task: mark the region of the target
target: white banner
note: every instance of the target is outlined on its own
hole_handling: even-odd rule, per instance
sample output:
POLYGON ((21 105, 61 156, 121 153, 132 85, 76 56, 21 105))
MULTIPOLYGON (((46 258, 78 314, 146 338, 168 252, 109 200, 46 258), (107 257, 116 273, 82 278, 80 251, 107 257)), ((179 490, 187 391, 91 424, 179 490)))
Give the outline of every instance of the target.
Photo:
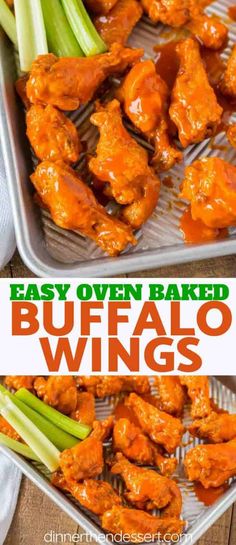
POLYGON ((181 374, 235 375, 236 307, 236 282, 230 279, 156 279, 20 279, 14 280, 4 279, 0 281, 0 329, 1 351, 0 375, 45 375, 53 373, 66 374, 139 374, 152 375, 156 373, 181 374))

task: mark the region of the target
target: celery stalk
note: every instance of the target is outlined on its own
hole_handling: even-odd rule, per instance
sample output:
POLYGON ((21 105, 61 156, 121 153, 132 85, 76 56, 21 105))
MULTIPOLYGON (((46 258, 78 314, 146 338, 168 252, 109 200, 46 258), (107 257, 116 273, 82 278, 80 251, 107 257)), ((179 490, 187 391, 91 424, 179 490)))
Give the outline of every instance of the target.
POLYGON ((14 3, 16 23, 17 34, 21 71, 28 72, 31 68, 32 63, 38 55, 48 53, 46 34, 40 0, 15 0, 14 3))
POLYGON ((57 470, 59 466, 59 458, 60 452, 38 428, 33 424, 29 418, 25 416, 21 410, 4 394, 0 393, 0 413, 14 429, 50 471, 53 472, 57 470))
POLYGON ((10 39, 17 48, 18 45, 16 27, 16 23, 15 18, 12 12, 6 3, 5 0, 0 0, 0 24, 10 39))
POLYGON ((87 425, 78 422, 62 414, 55 409, 47 405, 26 389, 22 388, 16 392, 15 396, 37 412, 55 424, 59 428, 64 430, 76 437, 83 440, 88 436, 91 431, 91 427, 87 425))
POLYGON ((80 45, 86 56, 90 56, 102 53, 107 50, 107 46, 99 35, 88 14, 81 0, 61 0, 68 20, 73 31, 80 45))
POLYGON ((71 448, 77 444, 78 440, 74 437, 62 430, 57 427, 51 422, 41 415, 29 407, 24 403, 18 399, 5 388, 0 384, 0 392, 9 397, 16 406, 37 426, 39 430, 43 432, 46 437, 61 451, 66 449, 71 448))
POLYGON ((39 459, 33 451, 26 445, 9 437, 2 433, 0 433, 0 444, 9 448, 15 452, 31 460, 37 461, 41 461, 39 459))
POLYGON ((83 53, 74 35, 68 22, 63 9, 59 0, 41 0, 42 7, 49 49, 51 52, 60 57, 74 57, 83 56, 83 53))

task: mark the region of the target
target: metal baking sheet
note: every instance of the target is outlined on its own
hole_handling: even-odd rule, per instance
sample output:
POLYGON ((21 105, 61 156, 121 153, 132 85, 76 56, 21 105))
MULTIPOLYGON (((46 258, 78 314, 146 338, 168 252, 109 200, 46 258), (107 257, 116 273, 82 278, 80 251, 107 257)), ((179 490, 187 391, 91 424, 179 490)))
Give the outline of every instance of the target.
MULTIPOLYGON (((193 442, 186 447, 180 447, 175 454, 179 462, 176 474, 174 475, 177 479, 183 496, 183 503, 182 518, 188 522, 188 527, 185 531, 185 537, 178 542, 181 545, 190 543, 194 545, 197 541, 209 528, 236 500, 236 479, 231 480, 228 490, 210 507, 206 507, 197 497, 193 483, 188 481, 184 475, 183 462, 186 451, 198 444, 202 442, 195 438, 193 442)), ((104 535, 99 523, 98 518, 82 507, 69 495, 64 494, 52 486, 49 481, 49 475, 44 471, 42 466, 38 464, 25 461, 23 458, 4 447, 0 447, 0 449, 21 469, 23 473, 45 493, 80 526, 87 532, 93 535, 98 543, 104 543, 104 535)), ((210 378, 211 388, 211 397, 218 406, 232 413, 236 413, 236 395, 235 382, 233 377, 227 377, 227 387, 216 378, 210 378)), ((109 416, 120 397, 116 396, 102 400, 96 400, 96 415, 99 420, 109 416)), ((112 476, 106 468, 100 477, 111 482, 121 493, 123 485, 119 477, 112 476)), ((183 421, 186 426, 190 423, 190 415, 189 406, 186 406, 183 421)), ((184 444, 190 443, 188 431, 184 436, 183 441, 184 444)), ((109 449, 109 444, 107 444, 107 449, 109 449)))
MULTIPOLYGON (((33 170, 33 159, 25 132, 23 109, 14 91, 14 82, 16 74, 16 65, 13 49, 3 33, 0 36, 0 117, 1 137, 16 231, 17 244, 21 255, 27 266, 38 276, 65 277, 108 276, 156 267, 234 253, 236 252, 236 229, 231 229, 228 239, 197 245, 188 245, 184 243, 179 228, 179 220, 186 204, 178 199, 179 184, 183 176, 184 166, 201 157, 210 156, 221 156, 236 165, 236 151, 228 144, 223 133, 218 134, 212 147, 212 141, 206 140, 199 145, 190 147, 185 153, 184 162, 168 173, 174 182, 174 188, 166 187, 163 183, 158 205, 152 217, 138 233, 138 246, 128 250, 118 258, 109 258, 93 243, 76 232, 68 232, 57 227, 47 213, 40 211, 34 203, 32 197, 33 190, 29 181, 29 176, 33 170)), ((132 46, 144 47, 146 56, 154 56, 153 47, 162 40, 166 30, 162 25, 154 26, 144 17, 133 32, 130 42, 132 46)), ((92 105, 72 113, 71 117, 78 127, 83 140, 86 140, 90 151, 94 144, 97 130, 88 123, 88 116, 92 109, 92 105)), ((232 0, 222 0, 213 3, 208 9, 208 13, 214 13, 229 23, 228 7, 234 3, 232 0)), ((231 23, 228 46, 221 56, 227 58, 232 44, 236 42, 236 23, 231 23)))

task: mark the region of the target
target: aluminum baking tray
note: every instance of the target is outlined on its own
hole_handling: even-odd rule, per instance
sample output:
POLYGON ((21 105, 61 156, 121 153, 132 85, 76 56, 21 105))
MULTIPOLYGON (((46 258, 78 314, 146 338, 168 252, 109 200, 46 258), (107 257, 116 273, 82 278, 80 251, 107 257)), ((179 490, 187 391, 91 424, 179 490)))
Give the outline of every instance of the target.
MULTIPOLYGON (((184 475, 183 464, 183 460, 187 450, 200 443, 199 439, 194 439, 190 445, 188 431, 184 436, 182 443, 189 446, 178 448, 176 454, 179 463, 177 471, 175 475, 181 490, 183 498, 183 507, 182 516, 184 520, 188 521, 188 527, 185 531, 185 536, 178 543, 182 545, 190 544, 194 545, 197 541, 209 528, 236 500, 236 479, 232 480, 228 489, 212 506, 206 507, 197 497, 193 483, 187 481, 184 475)), ((59 491, 50 484, 49 475, 44 471, 42 466, 38 464, 25 461, 23 458, 4 447, 0 448, 22 471, 28 478, 46 494, 67 514, 99 543, 104 543, 104 535, 99 523, 98 518, 82 507, 70 495, 66 495, 59 491)), ((227 377, 227 387, 216 378, 210 378, 211 386, 211 396, 215 403, 220 407, 231 412, 236 412, 236 394, 235 381, 233 377, 227 377)), ((114 397, 96 401, 96 415, 98 419, 103 419, 109 415, 120 398, 114 397)), ((101 478, 111 482, 122 493, 122 483, 119 477, 112 476, 106 468, 101 478)), ((189 406, 185 406, 183 423, 188 426, 190 420, 190 415, 189 406)), ((105 447, 109 450, 109 444, 105 447)), ((111 542, 107 538, 107 543, 111 542)))
MULTIPOLYGON (((184 163, 174 168, 170 173, 175 187, 170 188, 163 184, 158 206, 150 219, 138 234, 138 246, 130 249, 117 258, 109 258, 93 243, 74 232, 68 232, 55 226, 48 214, 39 210, 32 200, 32 188, 28 178, 33 170, 33 159, 25 133, 24 116, 23 110, 14 90, 14 82, 16 74, 16 64, 13 50, 3 32, 0 36, 0 116, 1 138, 13 211, 17 243, 22 258, 28 267, 38 276, 65 277, 108 276, 199 259, 229 254, 236 252, 236 229, 232 229, 228 238, 211 243, 195 245, 186 245, 179 230, 179 220, 186 204, 178 199, 179 182, 183 177, 184 166, 203 156, 221 155, 227 160, 236 164, 236 152, 227 143, 223 133, 216 136, 213 147, 211 141, 207 140, 196 146, 192 146, 185 153, 184 163)), ((144 17, 133 32, 130 42, 132 46, 143 46, 147 57, 154 55, 153 46, 161 41, 167 30, 161 25, 154 26, 144 17)), ((96 136, 96 129, 89 124, 88 117, 92 110, 92 104, 89 107, 72 113, 71 117, 78 127, 83 140, 87 141, 89 151, 93 148, 96 136)), ((229 23, 228 7, 234 3, 232 0, 222 0, 213 3, 208 9, 209 13, 214 13, 229 23)), ((236 41, 236 23, 231 23, 228 46, 222 55, 226 59, 232 45, 236 41)), ((170 35, 168 28, 168 40, 170 35)))

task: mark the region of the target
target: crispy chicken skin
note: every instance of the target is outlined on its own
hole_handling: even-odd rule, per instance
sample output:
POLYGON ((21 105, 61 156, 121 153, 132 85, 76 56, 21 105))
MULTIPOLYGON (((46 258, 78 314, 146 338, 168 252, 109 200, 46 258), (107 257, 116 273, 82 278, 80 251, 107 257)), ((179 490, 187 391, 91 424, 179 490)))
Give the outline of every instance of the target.
POLYGON ((139 464, 144 465, 156 466, 162 475, 170 475, 175 471, 177 463, 176 458, 168 458, 164 457, 159 446, 152 442, 150 438, 142 432, 141 428, 140 428, 126 418, 121 418, 114 424, 113 437, 113 450, 121 452, 130 460, 139 464))
POLYGON ((217 157, 201 159, 185 169, 185 177, 182 184, 182 190, 179 196, 190 201, 192 218, 195 220, 200 220, 208 227, 213 229, 217 228, 219 229, 231 226, 236 223, 236 167, 217 157))
POLYGON ((38 377, 35 379, 34 386, 35 391, 38 397, 44 401, 47 404, 55 408, 64 414, 68 415, 76 409, 77 401, 77 393, 76 382, 72 376, 49 376, 48 378, 38 377))
POLYGON ((106 15, 97 16, 93 21, 98 32, 108 46, 110 46, 114 43, 118 43, 125 45, 133 29, 141 17, 143 12, 141 5, 137 0, 118 0, 118 1, 112 10, 106 15))
POLYGON ((90 11, 93 13, 98 14, 106 14, 114 7, 117 2, 117 0, 85 0, 85 3, 90 11))
POLYGON ((104 192, 115 199, 120 205, 127 205, 122 211, 121 218, 135 229, 139 228, 149 217, 152 213, 158 201, 160 186, 160 182, 153 170, 148 164, 148 155, 146 150, 140 146, 124 127, 121 114, 120 105, 117 100, 113 100, 104 107, 98 106, 98 111, 91 116, 91 122, 100 129, 100 137, 96 151, 96 157, 92 158, 89 163, 89 167, 92 173, 101 181, 105 184, 105 188, 104 192))
POLYGON ((221 83, 220 88, 222 93, 228 96, 232 97, 236 97, 236 45, 234 45, 230 56, 227 63, 226 70, 221 83))
POLYGON ((114 465, 112 466, 111 473, 116 475, 120 475, 124 481, 126 486, 125 498, 137 508, 147 510, 152 510, 156 508, 163 509, 162 516, 174 517, 179 518, 181 514, 182 506, 182 498, 181 493, 175 481, 160 475, 154 470, 138 467, 127 460, 121 453, 117 453, 114 465))
POLYGON ((211 411, 211 403, 209 391, 209 384, 208 377, 204 376, 181 376, 180 381, 182 385, 187 387, 187 393, 191 400, 191 415, 193 419, 198 418, 203 418, 209 415, 211 411))
POLYGON ((102 398, 109 396, 118 394, 123 391, 134 391, 140 394, 145 394, 150 392, 150 386, 149 382, 148 377, 142 376, 102 376, 98 377, 86 376, 78 376, 76 380, 77 386, 86 390, 92 393, 95 397, 102 398))
POLYGON ((184 25, 188 20, 190 15, 189 4, 189 0, 141 0, 141 3, 145 11, 153 22, 158 22, 175 27, 179 27, 184 25))
POLYGON ((80 483, 73 481, 67 481, 60 472, 56 472, 52 478, 52 484, 61 489, 68 492, 84 507, 96 515, 101 516, 114 505, 121 505, 122 500, 109 483, 104 481, 99 480, 87 479, 80 483))
POLYGON ((77 392, 77 400, 75 409, 71 412, 70 417, 75 420, 82 423, 92 426, 95 419, 95 399, 92 393, 86 392, 77 392))
POLYGON ((236 148, 236 124, 231 124, 227 130, 226 135, 228 140, 233 147, 236 148))
POLYGON ((174 415, 178 416, 182 414, 184 406, 185 399, 184 390, 180 382, 179 377, 169 376, 156 376, 154 380, 154 384, 157 388, 159 396, 160 402, 159 408, 163 411, 168 413, 174 415))
POLYGON ((231 442, 214 445, 199 445, 191 450, 187 453, 184 461, 185 471, 189 480, 194 481, 200 481, 204 488, 214 487, 218 487, 222 485, 230 478, 236 476, 236 440, 229 441, 231 442))
POLYGON ((125 78, 118 92, 118 97, 123 104, 124 110, 126 114, 135 126, 144 134, 146 138, 152 142, 155 148, 155 154, 153 159, 153 163, 158 170, 167 170, 173 167, 176 162, 180 162, 182 158, 182 153, 175 148, 170 142, 168 131, 168 106, 169 92, 166 84, 157 73, 155 65, 151 59, 138 63, 133 67, 125 78))
POLYGON ((205 68, 201 57, 198 43, 191 37, 180 42, 176 47, 180 61, 180 67, 174 87, 172 91, 171 104, 169 111, 171 119, 178 128, 179 140, 184 148, 191 144, 195 144, 200 142, 205 138, 214 134, 220 122, 223 110, 217 102, 216 96, 212 88, 209 83, 205 68))
POLYGON ((106 418, 106 419, 102 421, 96 420, 93 423, 93 430, 90 437, 94 437, 102 442, 108 441, 112 435, 114 424, 114 417, 115 416, 111 415, 106 418))
POLYGON ((146 433, 154 442, 163 446, 168 453, 173 453, 180 444, 184 430, 184 428, 180 420, 166 413, 161 411, 134 393, 131 393, 129 397, 126 401, 127 406, 131 408, 135 414, 144 433, 146 433))
POLYGON ((34 382, 36 378, 35 376, 6 376, 4 380, 5 385, 9 388, 13 389, 18 390, 21 388, 25 388, 29 390, 33 390, 34 388, 34 382))
POLYGON ((50 105, 45 107, 40 105, 32 105, 26 115, 27 135, 35 154, 41 161, 48 160, 54 161, 61 160, 69 164, 78 161, 81 149, 81 146, 77 129, 70 119, 65 116, 66 115, 50 105))
POLYGON ((18 434, 12 427, 4 418, 0 416, 0 433, 1 433, 17 441, 20 441, 20 437, 18 434))
POLYGON ((140 510, 127 508, 120 506, 114 506, 102 516, 102 526, 105 530, 114 534, 123 534, 129 535, 129 541, 136 543, 141 543, 145 540, 145 536, 150 536, 150 534, 155 536, 153 540, 155 542, 158 536, 158 540, 162 538, 166 535, 172 535, 181 534, 184 527, 185 523, 179 519, 171 518, 159 518, 140 510))
POLYGON ((93 437, 89 437, 82 441, 70 449, 64 450, 60 455, 60 467, 63 473, 64 477, 67 481, 80 481, 97 477, 102 472, 104 464, 103 455, 103 447, 102 442, 93 437))
POLYGON ((45 161, 38 166, 31 178, 37 192, 43 203, 49 209, 54 223, 63 229, 78 230, 84 235, 91 239, 106 252, 111 256, 115 256, 124 250, 129 243, 135 244, 136 241, 129 226, 126 225, 116 218, 109 215, 103 206, 98 203, 92 191, 69 166, 62 162, 54 162, 45 161))
POLYGON ((138 61, 143 54, 143 50, 124 48, 118 44, 114 44, 109 52, 107 53, 90 57, 66 58, 58 58, 52 54, 38 56, 38 58, 33 62, 28 82, 26 87, 29 100, 34 104, 50 104, 64 110, 73 110, 78 109, 80 105, 85 104, 93 98, 95 92, 101 84, 109 75, 122 73, 129 66, 138 61))
POLYGON ((186 26, 199 41, 206 47, 210 49, 217 50, 222 48, 226 42, 228 34, 228 29, 218 18, 214 17, 210 17, 202 13, 198 14, 189 21, 186 26))
POLYGON ((189 431, 193 436, 198 437, 212 443, 220 443, 229 441, 236 438, 236 414, 221 413, 217 413, 213 411, 206 418, 200 419, 195 420, 189 427, 189 431))

